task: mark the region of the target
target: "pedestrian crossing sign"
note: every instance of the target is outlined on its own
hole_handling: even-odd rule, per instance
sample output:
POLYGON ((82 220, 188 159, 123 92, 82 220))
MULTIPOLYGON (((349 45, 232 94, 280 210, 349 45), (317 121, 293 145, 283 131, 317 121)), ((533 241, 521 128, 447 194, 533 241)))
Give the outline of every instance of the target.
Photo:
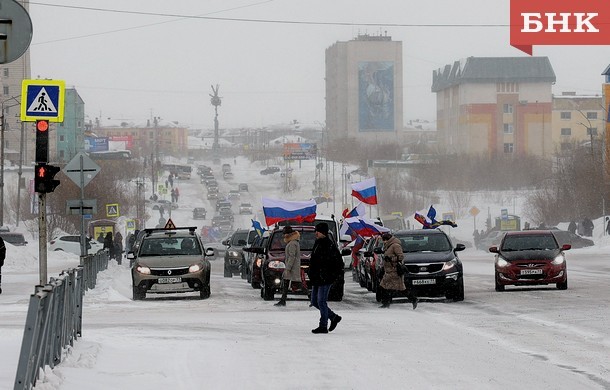
POLYGON ((164 227, 164 229, 176 229, 176 227, 171 218, 170 217, 164 227))
POLYGON ((107 217, 119 217, 119 205, 117 204, 106 204, 106 213, 107 217))
POLYGON ((47 120, 51 122, 63 122, 64 110, 65 84, 64 80, 22 80, 21 109, 20 121, 26 121, 47 120))

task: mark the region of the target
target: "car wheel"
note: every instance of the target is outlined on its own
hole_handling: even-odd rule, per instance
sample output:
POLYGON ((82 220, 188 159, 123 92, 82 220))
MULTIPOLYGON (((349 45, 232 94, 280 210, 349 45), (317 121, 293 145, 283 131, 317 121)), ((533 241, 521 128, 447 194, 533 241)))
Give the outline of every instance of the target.
POLYGON ((362 288, 366 287, 366 281, 362 276, 361 274, 358 274, 358 281, 361 288, 362 286, 362 288))
POLYGON ((267 288, 266 286, 262 286, 262 296, 265 301, 269 301, 274 299, 274 293, 273 289, 267 288))
POLYGON ((568 286, 568 282, 566 278, 565 282, 561 282, 556 284, 557 289, 562 290, 567 290, 568 286))
POLYGON ((247 279, 247 267, 245 262, 242 262, 241 274, 241 278, 243 279, 247 279))
POLYGON ((200 291, 200 298, 202 299, 206 299, 210 297, 211 293, 211 291, 209 283, 206 285, 202 286, 202 288, 200 291))
POLYGON ((461 276, 458 280, 458 285, 451 295, 453 296, 451 298, 447 297, 448 299, 452 299, 455 302, 464 300, 464 288, 463 279, 461 276))
MULTIPOLYGON (((260 289, 261 287, 261 286, 260 282, 251 282, 251 285, 253 289, 260 289)), ((262 295, 261 296, 262 298, 262 295)))
POLYGON ((133 297, 132 295, 133 300, 143 300, 146 296, 146 291, 138 287, 133 287, 133 297))
POLYGON ((500 292, 505 291, 505 286, 498 283, 498 275, 496 272, 495 283, 495 291, 500 292))

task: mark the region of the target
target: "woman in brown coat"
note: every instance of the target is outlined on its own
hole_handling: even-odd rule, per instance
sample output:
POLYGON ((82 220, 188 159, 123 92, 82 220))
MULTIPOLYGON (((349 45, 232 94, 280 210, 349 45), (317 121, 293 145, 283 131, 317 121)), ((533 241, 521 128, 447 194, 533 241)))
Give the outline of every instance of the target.
POLYGON ((286 244, 285 251, 285 269, 282 276, 282 296, 275 306, 285 306, 287 298, 288 291, 291 284, 297 288, 299 288, 305 295, 309 296, 308 290, 304 286, 302 283, 301 272, 300 237, 300 233, 292 229, 288 224, 283 230, 283 239, 286 244))
MULTIPOLYGON (((393 291, 402 291, 407 290, 404 281, 404 277, 397 274, 396 265, 403 262, 404 256, 402 249, 401 241, 388 232, 382 234, 382 239, 384 243, 383 251, 384 250, 383 258, 384 260, 384 274, 379 286, 382 288, 382 303, 381 308, 389 308, 392 300, 393 291)), ((417 305, 417 298, 413 296, 411 298, 413 305, 413 309, 415 309, 417 305)))

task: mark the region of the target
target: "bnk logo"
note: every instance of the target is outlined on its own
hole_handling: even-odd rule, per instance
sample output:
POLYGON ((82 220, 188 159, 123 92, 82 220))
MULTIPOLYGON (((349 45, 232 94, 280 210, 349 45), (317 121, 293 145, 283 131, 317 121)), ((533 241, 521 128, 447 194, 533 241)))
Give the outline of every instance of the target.
POLYGON ((605 45, 610 44, 610 1, 606 0, 511 0, 510 7, 510 45, 531 55, 533 52, 532 45, 605 45))

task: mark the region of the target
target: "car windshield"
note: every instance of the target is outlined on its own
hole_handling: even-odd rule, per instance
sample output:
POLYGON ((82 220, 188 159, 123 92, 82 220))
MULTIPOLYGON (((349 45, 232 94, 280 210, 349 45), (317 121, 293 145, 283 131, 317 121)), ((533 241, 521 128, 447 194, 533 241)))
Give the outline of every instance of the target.
POLYGON ((558 249, 558 245, 553 236, 549 234, 545 235, 510 235, 506 236, 502 244, 501 250, 504 251, 539 250, 558 249))
MULTIPOLYGON (((315 233, 313 230, 309 230, 305 231, 296 229, 300 234, 300 249, 303 251, 312 251, 315 240, 315 233)), ((283 234, 280 232, 274 233, 271 239, 270 250, 284 250, 286 245, 283 239, 283 234)))
POLYGON ((200 246, 198 240, 193 237, 149 237, 144 239, 141 245, 141 249, 139 255, 143 257, 150 256, 169 256, 192 255, 201 255, 202 251, 200 246))
POLYGON ((234 246, 242 246, 246 245, 247 241, 248 233, 247 231, 236 231, 232 236, 231 241, 231 245, 234 246))
POLYGON ((414 235, 399 236, 403 250, 404 253, 415 252, 446 252, 452 250, 452 246, 447 237, 443 234, 426 235, 418 234, 412 234, 414 235))

